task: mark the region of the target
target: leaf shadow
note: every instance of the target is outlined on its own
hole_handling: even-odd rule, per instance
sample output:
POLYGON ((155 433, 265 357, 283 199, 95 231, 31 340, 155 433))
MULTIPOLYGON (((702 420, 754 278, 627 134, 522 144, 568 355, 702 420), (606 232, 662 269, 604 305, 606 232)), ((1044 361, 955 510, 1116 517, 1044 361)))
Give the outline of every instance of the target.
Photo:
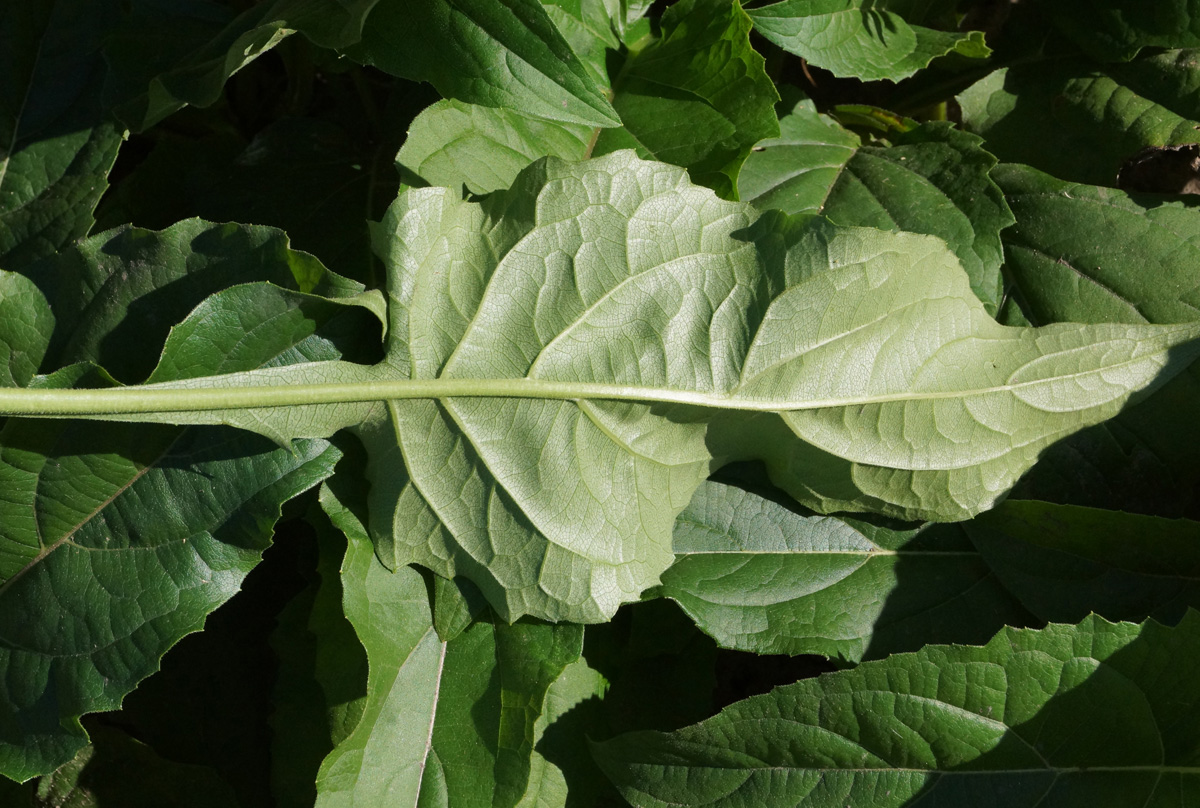
MULTIPOLYGON (((1051 663, 1051 655, 1027 646, 1015 633, 1007 638, 1021 663, 1005 677, 1005 696, 985 693, 981 676, 970 708, 983 722, 1019 720, 995 738, 981 755, 967 754, 930 774, 918 793, 904 803, 904 807, 981 804, 981 799, 995 805, 1142 805, 1186 793, 1187 778, 1195 776, 1196 726, 1200 718, 1200 693, 1194 685, 1194 649, 1189 650, 1200 614, 1192 610, 1175 630, 1150 620, 1143 624, 1135 639, 1111 653, 1114 632, 1100 618, 1087 619, 1094 631, 1090 647, 1075 638, 1066 646, 1071 652, 1050 680, 1034 673, 1051 663), (1036 692, 1049 686, 1055 693, 1036 713, 1022 716, 1022 692, 1036 699, 1036 692), (1024 667, 1028 679, 1012 678, 1024 667)), ((959 741, 966 750, 972 745, 970 722, 961 722, 959 741)))

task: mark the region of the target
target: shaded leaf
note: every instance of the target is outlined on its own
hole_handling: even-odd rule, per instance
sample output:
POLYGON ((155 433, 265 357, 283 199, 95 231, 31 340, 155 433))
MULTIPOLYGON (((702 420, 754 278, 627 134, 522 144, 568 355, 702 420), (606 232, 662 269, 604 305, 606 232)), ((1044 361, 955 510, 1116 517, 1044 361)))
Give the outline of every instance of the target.
POLYGON ((345 50, 352 58, 398 76, 431 82, 444 96, 485 106, 519 109, 540 118, 599 127, 619 125, 619 121, 605 97, 553 23, 538 0, 502 0, 484 5, 457 0, 383 0, 372 10, 361 41, 345 50))
POLYGON ((1200 5, 1193 0, 1164 0, 1150 4, 1129 0, 1038 0, 1033 4, 1065 34, 1094 58, 1102 61, 1129 60, 1145 47, 1176 48, 1200 46, 1200 5))
POLYGON ((367 660, 362 646, 342 610, 342 590, 339 567, 345 554, 345 538, 321 513, 309 514, 317 530, 318 558, 314 577, 307 586, 281 613, 271 643, 280 664, 273 695, 271 762, 271 792, 280 808, 306 808, 316 802, 315 780, 322 761, 358 724, 364 705, 367 675, 367 660))
POLYGON ((714 718, 674 733, 632 733, 592 747, 599 763, 630 803, 637 806, 738 806, 751 804, 903 806, 920 802, 960 805, 975 804, 1088 806, 1100 799, 1128 804, 1186 804, 1198 789, 1195 765, 1200 748, 1200 694, 1194 674, 1200 621, 1194 612, 1175 630, 1156 624, 1112 624, 1091 616, 1077 626, 1053 625, 1041 631, 1004 629, 986 647, 936 646, 783 687, 733 705, 714 718))
POLYGON ((1005 625, 1021 625, 1029 619, 1024 609, 1004 588, 956 526, 892 530, 838 517, 802 516, 751 493, 715 483, 705 483, 676 522, 674 538, 675 563, 663 575, 662 595, 675 599, 702 629, 725 647, 762 654, 817 654, 851 660, 917 648, 928 642, 983 642, 1005 625))
POLYGON ((115 160, 122 138, 120 129, 107 120, 100 99, 105 73, 100 37, 113 10, 112 3, 83 0, 61 0, 57 2, 7 2, 0 12, 0 95, 0 267, 16 271, 86 235, 93 223, 92 212, 107 187, 106 177, 115 160))
POLYGON ((909 77, 938 57, 953 53, 976 59, 985 58, 991 53, 981 32, 948 32, 911 24, 892 7, 911 12, 912 3, 862 0, 784 0, 777 3, 749 10, 757 31, 773 43, 838 76, 869 80, 886 79, 894 81, 909 77))
POLYGON ((641 156, 686 167, 694 183, 713 188, 722 198, 735 198, 738 171, 756 142, 779 133, 773 106, 778 96, 765 70, 763 58, 752 48, 749 38, 751 23, 739 3, 708 0, 680 0, 663 14, 661 37, 634 45, 613 84, 613 106, 620 115, 623 128, 600 131, 593 154, 600 155, 624 148, 635 148, 641 156))
MULTIPOLYGON (((622 127, 598 130, 540 120, 527 108, 492 109, 441 101, 417 116, 396 161, 431 184, 456 187, 464 183, 472 192, 483 193, 509 187, 520 170, 539 157, 547 155, 575 160, 633 147, 642 155, 687 168, 694 182, 715 189, 722 197, 733 198, 739 170, 753 144, 778 132, 773 105, 778 95, 749 39, 750 23, 738 4, 703 0, 675 3, 662 18, 662 36, 639 38, 612 79, 613 106, 621 117, 622 127)), ((602 51, 611 46, 610 39, 594 31, 591 47, 602 51)))
POLYGON ((1158 52, 1126 64, 1098 65, 1087 60, 1067 58, 1043 61, 997 70, 958 96, 966 128, 987 138, 988 149, 1003 161, 1029 164, 1068 181, 1114 186, 1123 165, 1145 148, 1200 142, 1200 111, 1195 92, 1200 85, 1200 61, 1196 50, 1158 52))
POLYGON ((1110 620, 1142 620, 1148 617, 1170 623, 1179 621, 1188 608, 1200 607, 1200 522, 1181 519, 1173 520, 1100 509, 1012 499, 964 524, 964 529, 1001 581, 1029 610, 1046 622, 1077 621, 1094 612, 1110 620))
POLYGON ((213 769, 174 762, 159 756, 154 750, 117 729, 101 725, 89 728, 92 741, 70 761, 37 783, 37 805, 59 808, 101 808, 108 805, 119 805, 131 808, 236 808, 239 804, 231 789, 213 769))
MULTIPOLYGON (((82 713, 116 709, 133 686, 158 668, 161 656, 183 636, 199 629, 208 613, 233 596, 268 544, 282 504, 331 474, 338 452, 323 441, 301 441, 282 451, 253 436, 229 431, 117 425, 98 432, 82 422, 10 420, 0 435, 0 471, 6 492, 0 541, 1 662, 8 672, 0 702, 0 765, 6 775, 19 780, 54 769, 87 741, 78 721, 82 713)), ((134 332, 146 317, 192 307, 205 292, 203 271, 188 280, 187 268, 213 266, 171 237, 182 233, 231 237, 235 253, 215 265, 280 273, 310 287, 357 288, 313 265, 290 251, 278 239, 260 231, 268 248, 243 253, 245 231, 185 223, 175 234, 141 234, 163 261, 119 264, 137 252, 110 252, 120 240, 97 239, 42 269, 72 319, 60 319, 58 361, 84 362, 95 357, 128 362, 154 354, 153 327, 134 332), (115 294, 101 294, 117 265, 123 280, 115 294)), ((168 338, 158 372, 164 380, 306 359, 332 360, 342 356, 338 328, 344 314, 364 310, 264 284, 236 286, 204 301, 168 338)), ((105 374, 78 372, 84 363, 34 382, 42 390, 69 382, 104 383, 105 374)))
POLYGON ((464 804, 517 805, 529 785, 535 727, 542 713, 548 689, 568 664, 580 657, 583 629, 569 625, 476 623, 447 644, 437 638, 422 576, 409 567, 391 573, 378 562, 361 523, 326 487, 321 501, 335 523, 348 533, 349 547, 342 569, 346 613, 368 653, 369 671, 365 709, 357 727, 326 759, 318 776, 318 807, 388 801, 416 804, 464 804))
POLYGON ((1004 258, 999 233, 1014 221, 999 189, 988 175, 997 161, 979 146, 982 141, 945 123, 926 123, 908 131, 890 133, 892 146, 860 145, 857 137, 816 111, 811 102, 801 102, 780 123, 784 133, 780 138, 763 142, 747 162, 739 179, 740 197, 760 208, 778 208, 790 213, 821 212, 835 223, 930 234, 945 240, 961 261, 975 292, 991 313, 997 310, 1003 286, 999 270, 1004 258))
MULTIPOLYGON (((1028 318, 1036 324, 1069 320, 1084 322, 1171 323, 1200 321, 1200 281, 1195 270, 1200 244, 1200 209, 1185 199, 1129 195, 1113 189, 1067 183, 1025 167, 1005 165, 994 173, 1018 219, 1017 225, 1004 233, 1012 290, 1028 318), (1096 232, 1111 234, 1109 238, 1096 239, 1096 232)), ((1020 487, 1021 496, 1171 516, 1183 515, 1200 504, 1197 489, 1200 476, 1200 427, 1193 415, 1195 397, 1200 394, 1200 376, 1190 367, 1154 396, 1104 425, 1080 434, 1055 447, 1020 487)))

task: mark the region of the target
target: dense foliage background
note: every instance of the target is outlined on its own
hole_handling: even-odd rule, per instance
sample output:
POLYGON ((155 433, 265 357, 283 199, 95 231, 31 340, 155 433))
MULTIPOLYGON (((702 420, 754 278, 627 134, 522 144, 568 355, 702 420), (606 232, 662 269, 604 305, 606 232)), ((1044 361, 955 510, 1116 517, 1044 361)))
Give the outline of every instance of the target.
MULTIPOLYGON (((1200 805, 1200 559, 1200 373, 1194 357, 1200 305, 1200 0, 782 0, 677 0, 22 0, 0 10, 0 385, 11 389, 108 388, 323 361, 370 365, 394 354, 401 285, 426 232, 444 241, 446 272, 464 271, 537 203, 541 216, 583 221, 554 191, 585 175, 555 162, 520 173, 541 157, 595 161, 594 176, 668 185, 713 217, 697 225, 665 202, 663 244, 742 215, 768 262, 775 246, 818 278, 860 247, 906 279, 886 294, 829 294, 826 308, 869 312, 889 295, 962 304, 982 342, 1017 333, 992 328, 1087 324, 1024 334, 1001 352, 1036 364, 1031 334, 1060 335, 1055 379, 1084 405, 1025 434, 1017 416, 1001 460, 967 457, 980 442, 923 420, 873 421, 854 440, 942 446, 947 465, 924 476, 898 464, 871 478, 862 459, 816 449, 782 460, 763 421, 740 434, 754 449, 712 451, 714 472, 687 501, 670 502, 711 459, 678 461, 659 504, 675 522, 660 581, 636 577, 574 601, 519 592, 483 561, 407 553, 402 535, 453 532, 369 499, 421 475, 406 446, 381 450, 372 415, 346 417, 324 435, 254 417, 231 428, 8 418, 0 435, 0 774, 0 806, 581 806, 1200 805), (1154 385, 1142 391, 1122 351, 1166 364, 1154 385)), ((494 508, 478 508, 494 555, 516 554, 494 508)), ((928 308, 904 336, 948 329, 950 309, 928 308)), ((448 305, 415 310, 441 329, 463 298, 448 305)), ((445 486, 472 492, 447 449, 445 486)), ((825 361, 861 374, 852 346, 825 361)), ((895 344, 866 363, 905 364, 895 344)), ((397 413, 410 436, 433 423, 397 413)), ((838 426, 792 424, 805 437, 838 426)))

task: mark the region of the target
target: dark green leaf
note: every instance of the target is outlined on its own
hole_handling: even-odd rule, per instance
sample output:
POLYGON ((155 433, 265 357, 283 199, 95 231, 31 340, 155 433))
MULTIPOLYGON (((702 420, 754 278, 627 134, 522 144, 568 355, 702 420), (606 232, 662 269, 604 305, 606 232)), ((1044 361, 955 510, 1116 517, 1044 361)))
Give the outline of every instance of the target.
POLYGON ((625 126, 600 132, 593 153, 598 155, 633 146, 642 156, 686 167, 694 183, 712 187, 721 197, 734 198, 739 169, 755 143, 779 133, 773 106, 778 97, 765 71, 763 60, 749 43, 751 23, 739 3, 716 0, 680 0, 663 13, 661 38, 636 44, 613 82, 613 103, 625 126))
MULTIPOLYGON (((1026 167, 1005 165, 994 172, 1019 222, 1003 234, 1014 294, 1033 324, 1067 321, 1085 322, 1172 323, 1200 320, 1200 280, 1194 270, 1200 260, 1200 210, 1186 198, 1171 199, 1158 196, 1132 196, 1112 189, 1067 183, 1026 167)), ((1200 374, 1189 368, 1146 402, 1121 414, 1117 419, 1057 445, 1021 486, 1021 495, 1083 505, 1176 516, 1198 507, 1196 483, 1200 480, 1200 424, 1194 416, 1196 396, 1200 394, 1200 374)))
POLYGON ((594 126, 615 126, 621 123, 590 74, 579 61, 538 0, 499 0, 482 4, 457 0, 384 0, 375 6, 363 31, 362 42, 346 50, 352 58, 405 78, 428 81, 447 97, 484 106, 512 108, 545 119, 594 126))
MULTIPOLYGON (((48 771, 71 757, 86 740, 78 721, 82 713, 114 709, 138 682, 157 669, 161 656, 181 637, 200 628, 206 615, 233 595, 268 543, 282 504, 328 476, 339 453, 323 441, 300 441, 283 451, 240 432, 121 425, 97 432, 80 422, 9 421, 0 437, 0 473, 7 493, 0 536, 0 636, 4 637, 3 663, 9 673, 0 704, 0 761, 4 774, 19 779, 48 771)), ((43 262, 41 275, 75 319, 60 321, 59 361, 112 360, 124 368, 155 357, 154 325, 164 330, 169 323, 153 319, 194 305, 214 277, 238 268, 251 269, 307 287, 351 291, 357 288, 289 249, 276 233, 188 223, 165 235, 128 231, 114 239, 94 239, 60 262, 43 262), (120 263, 146 247, 158 261, 120 263), (211 262, 202 247, 206 243, 217 252, 234 249, 211 262), (247 239, 260 238, 260 249, 243 254, 247 239), (120 282, 103 293, 117 268, 120 282)), ((227 369, 245 369, 308 359, 337 359, 346 340, 338 328, 358 308, 264 284, 237 285, 205 301, 170 335, 155 377, 175 379, 227 369)), ((35 382, 44 388, 79 375, 58 374, 35 382)))
POLYGON ((1183 48, 1200 46, 1200 4, 1193 0, 1159 0, 1149 3, 1138 0, 1035 0, 1033 5, 1050 19, 1056 26, 1094 58, 1104 61, 1127 60, 1133 57, 1144 47, 1183 48))
MULTIPOLYGON (((281 613, 271 642, 279 661, 271 723, 272 794, 281 808, 309 808, 317 798, 315 780, 322 761, 357 725, 363 711, 367 677, 367 660, 361 644, 342 610, 342 589, 339 570, 345 551, 345 538, 320 512, 309 515, 317 530, 318 558, 314 579, 281 613)), ((350 457, 345 457, 337 470, 341 473, 350 457)))
POLYGON ((997 311, 1002 287, 1000 268, 1004 257, 999 233, 1014 221, 1001 192, 988 176, 997 161, 980 147, 980 140, 945 123, 923 124, 909 131, 892 133, 892 146, 861 146, 857 137, 816 111, 811 102, 802 102, 780 121, 782 137, 763 142, 746 163, 739 180, 740 197, 760 208, 778 208, 790 213, 821 213, 840 224, 923 233, 940 237, 955 251, 970 278, 972 288, 991 313, 997 311))
POLYGON ((1080 58, 1039 61, 994 72, 958 96, 965 127, 986 137, 988 149, 1004 161, 1029 164, 1063 179, 1092 184, 1114 186, 1124 165, 1147 148, 1200 142, 1200 108, 1195 91, 1200 87, 1200 53, 1191 50, 1156 53, 1127 64, 1100 66, 1080 58))
POLYGON ((1094 612, 1110 620, 1142 620, 1148 617, 1176 623, 1188 608, 1200 607, 1200 522, 1168 519, 1090 508, 1010 499, 995 509, 963 524, 966 532, 1000 580, 1039 619, 1054 622, 1075 622, 1094 612))
MULTIPOLYGON (((778 133, 773 106, 777 96, 760 57, 749 44, 750 22, 738 4, 716 0, 688 0, 673 5, 662 19, 662 37, 647 36, 637 42, 612 80, 613 104, 624 126, 600 131, 538 119, 527 108, 493 109, 442 101, 420 114, 397 158, 399 164, 433 184, 455 187, 464 184, 476 194, 509 187, 519 171, 538 157, 549 155, 574 160, 632 147, 642 155, 688 168, 692 181, 713 188, 723 197, 733 198, 739 169, 755 142, 778 133)), ((597 32, 592 43, 602 50, 611 44, 597 32)))
POLYGON ((893 6, 902 13, 914 9, 914 3, 865 0, 784 0, 749 12, 759 33, 781 47, 838 76, 869 80, 886 79, 894 81, 909 77, 938 57, 953 53, 980 60, 990 54, 981 32, 947 32, 910 24, 893 6))
POLYGON ((28 274, 46 296, 58 322, 47 359, 50 368, 73 361, 91 361, 102 365, 121 381, 144 380, 159 358, 155 350, 166 339, 168 332, 208 295, 235 284, 259 281, 331 298, 347 298, 361 293, 361 285, 331 273, 310 255, 290 249, 286 235, 270 228, 189 220, 160 232, 124 227, 92 237, 31 268, 28 274))
POLYGON ((1200 793, 1200 688, 1195 673, 1200 637, 1200 615, 1193 613, 1178 627, 1108 623, 1092 616, 1077 626, 1055 625, 1041 631, 1004 629, 986 647, 936 646, 783 687, 734 705, 710 720, 673 733, 632 733, 593 747, 597 760, 631 804, 641 807, 784 805, 808 808, 868 805, 878 808, 918 804, 1076 807, 1097 805, 1189 805, 1200 793))
POLYGON ((92 225, 92 212, 107 186, 106 178, 122 141, 121 130, 105 119, 101 98, 105 69, 99 38, 114 11, 112 2, 85 0, 42 1, 5 3, 0 11, 0 269, 17 270, 87 234, 92 225))
POLYGON ((92 741, 71 760, 39 782, 37 788, 38 805, 57 808, 103 808, 116 805, 125 808, 238 808, 239 803, 231 789, 213 769, 170 761, 161 757, 152 749, 117 729, 101 725, 88 728, 92 741))
POLYGON ((365 709, 356 729, 325 759, 318 777, 318 807, 389 802, 425 805, 518 805, 530 784, 535 728, 545 708, 548 690, 568 664, 578 659, 582 648, 582 627, 478 622, 447 643, 437 639, 424 581, 416 571, 407 567, 392 573, 380 564, 359 520, 325 487, 321 501, 336 524, 348 533, 349 547, 342 569, 346 613, 367 651, 369 671, 365 709))

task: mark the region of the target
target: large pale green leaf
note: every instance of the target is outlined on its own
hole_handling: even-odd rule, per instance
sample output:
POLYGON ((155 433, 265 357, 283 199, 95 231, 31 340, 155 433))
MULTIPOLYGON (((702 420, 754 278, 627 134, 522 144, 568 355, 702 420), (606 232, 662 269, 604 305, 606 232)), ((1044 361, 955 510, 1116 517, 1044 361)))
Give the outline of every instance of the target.
POLYGON ((236 425, 285 441, 355 427, 370 450, 370 531, 388 567, 417 562, 446 577, 471 578, 507 620, 526 614, 557 620, 599 622, 651 585, 670 564, 672 523, 714 463, 763 458, 780 486, 816 507, 868 508, 913 518, 963 519, 994 504, 1050 443, 1117 413, 1131 395, 1190 361, 1200 326, 1054 325, 1038 330, 997 325, 977 299, 954 254, 934 238, 764 215, 689 184, 681 170, 623 153, 577 165, 548 161, 528 170, 512 191, 475 204, 446 189, 409 190, 398 199, 377 234, 390 273, 387 359, 372 367, 344 362, 314 362, 75 396, 33 396, 0 390, 3 412, 98 414, 114 419, 236 425))
POLYGON ((460 0, 381 0, 370 14, 360 42, 345 51, 353 58, 399 76, 431 82, 444 96, 485 106, 518 109, 540 118, 599 127, 619 125, 619 120, 595 82, 551 20, 539 0, 497 0, 485 4, 460 0))
POLYGON ((983 642, 1005 625, 1023 625, 1031 617, 1001 584, 957 526, 930 526, 922 529, 890 530, 843 518, 800 515, 766 499, 735 488, 710 482, 703 485, 677 520, 674 535, 675 564, 663 575, 662 595, 675 599, 703 630, 726 647, 763 654, 819 654, 851 660, 917 648, 929 642, 983 642))
POLYGON ((632 733, 593 747, 598 761, 632 805, 640 807, 784 805, 806 808, 870 805, 879 808, 910 805, 1002 805, 1007 808, 1113 805, 1188 805, 1200 795, 1200 688, 1195 674, 1200 637, 1200 617, 1192 612, 1178 628, 1107 622, 1092 616, 1077 626, 1053 625, 1041 631, 1004 629, 986 647, 936 646, 794 684, 735 704, 712 719, 673 733, 632 733))
POLYGON ((1071 58, 1040 61, 998 70, 958 96, 966 128, 986 137, 988 149, 1004 161, 1029 164, 1067 180, 1113 187, 1123 165, 1146 148, 1200 142, 1200 104, 1195 91, 1200 87, 1200 53, 1194 50, 1173 50, 1147 55, 1125 64, 1099 65, 1086 60, 1071 58))
POLYGON ((940 31, 910 23, 896 10, 912 12, 913 3, 866 0, 784 0, 749 12, 759 33, 781 47, 838 76, 868 80, 885 79, 894 81, 909 77, 938 57, 953 53, 977 59, 990 55, 981 32, 940 31))
MULTIPOLYGON (((727 199, 734 196, 738 171, 754 143, 778 133, 773 106, 777 93, 749 39, 750 22, 738 3, 721 0, 690 0, 674 4, 662 17, 662 35, 656 38, 648 34, 635 43, 611 81, 604 73, 622 127, 598 130, 538 119, 531 108, 492 109, 445 101, 437 103, 417 117, 397 158, 398 164, 433 184, 454 187, 464 184, 473 192, 482 193, 508 187, 521 169, 542 155, 578 160, 589 154, 601 155, 621 148, 635 148, 641 155, 688 168, 693 181, 712 188, 727 199)), ((572 39, 577 49, 585 45, 576 41, 591 36, 589 49, 603 51, 616 45, 594 23, 572 39)), ((600 58, 598 70, 606 66, 600 58)))
MULTIPOLYGON (((338 452, 322 440, 301 440, 285 451, 251 435, 218 429, 117 425, 98 431, 81 422, 9 420, 0 434, 0 475, 5 493, 0 540, 0 663, 7 673, 0 697, 0 772, 17 780, 44 773, 71 758, 87 739, 78 721, 82 713, 115 709, 139 681, 157 670, 161 656, 183 636, 200 628, 209 612, 230 598, 266 548, 282 504, 331 474, 338 452)), ((246 280, 265 275, 299 281, 310 264, 268 233, 186 224, 168 235, 142 233, 139 244, 100 238, 41 266, 65 304, 57 328, 58 363, 104 358, 127 370, 140 361, 121 353, 155 356, 155 316, 198 305, 169 338, 157 373, 167 379, 290 362, 337 359, 362 336, 342 333, 348 319, 361 332, 360 308, 262 283, 237 285, 205 300, 204 269, 243 270, 246 280), (207 233, 225 237, 224 254, 210 241, 208 254, 199 250, 207 233), (153 263, 133 261, 148 244, 165 260, 153 263), (239 235, 264 237, 255 250, 239 235), (115 263, 103 267, 97 252, 115 263)), ((111 383, 111 378, 80 364, 32 381, 35 388, 111 383)), ((22 350, 35 367, 46 347, 46 334, 29 327, 8 348, 22 350)), ((323 281, 324 271, 308 276, 309 285, 323 281)), ((331 286, 354 290, 354 285, 335 279, 331 286)))
MULTIPOLYGON (((550 688, 568 665, 579 658, 582 647, 582 627, 524 623, 511 626, 491 621, 477 622, 450 642, 441 642, 434 629, 425 583, 416 571, 408 567, 392 573, 380 564, 358 518, 325 487, 321 500, 336 524, 348 533, 349 546, 342 570, 346 613, 367 651, 369 670, 365 707, 357 728, 325 759, 318 777, 318 806, 377 804, 516 806, 528 789, 534 762, 534 742, 550 688)), ((538 784, 544 773, 538 763, 538 784)))
POLYGON ((85 0, 42 1, 5 3, 0 10, 0 171, 0 267, 14 271, 86 235, 93 223, 92 212, 107 187, 106 177, 116 157, 122 132, 106 119, 100 99, 105 72, 99 37, 115 4, 85 0))
POLYGON ((1200 522, 1183 519, 1168 519, 1093 508, 1010 499, 998 507, 962 525, 1000 581, 1035 615, 1046 622, 1074 622, 1093 612, 1111 620, 1141 620, 1149 617, 1176 623, 1188 608, 1200 608, 1200 522))
MULTIPOLYGON (((1188 197, 1132 196, 1113 189, 1067 183, 1023 166, 1005 165, 995 173, 1018 219, 1017 225, 1004 233, 1012 291, 1030 320, 1036 324, 1065 321, 1146 323, 1174 323, 1200 320, 1200 211, 1188 197)), ((1197 484, 1200 479, 1200 424, 1194 416, 1196 396, 1200 395, 1200 375, 1191 367, 1153 397, 1109 423, 1080 434, 1052 450, 1047 459, 1022 486, 1023 495, 1106 508, 1120 508, 1172 516, 1195 511, 1197 484)))
POLYGON ((1014 222, 1001 193, 989 175, 997 160, 981 148, 979 139, 944 123, 923 124, 910 131, 891 133, 891 146, 862 146, 857 136, 816 112, 813 103, 802 102, 780 121, 781 137, 761 142, 739 175, 739 197, 762 209, 775 208, 790 213, 822 213, 836 223, 929 234, 945 240, 960 259, 976 293, 991 313, 996 311, 1001 293, 1000 267, 1004 259, 999 232, 1014 222))
POLYGON ((1193 0, 1158 0, 1148 3, 1137 0, 1037 0, 1032 4, 1062 31, 1093 57, 1105 61, 1130 59, 1144 47, 1173 48, 1200 46, 1200 4, 1193 0))

